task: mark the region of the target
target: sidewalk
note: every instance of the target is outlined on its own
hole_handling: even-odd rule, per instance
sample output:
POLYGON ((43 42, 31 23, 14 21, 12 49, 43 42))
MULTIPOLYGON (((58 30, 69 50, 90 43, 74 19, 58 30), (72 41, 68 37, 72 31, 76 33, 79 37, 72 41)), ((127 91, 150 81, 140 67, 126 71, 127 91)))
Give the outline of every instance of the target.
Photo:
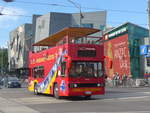
POLYGON ((121 79, 117 84, 115 80, 106 80, 106 87, 119 87, 123 88, 123 87, 127 88, 131 88, 144 87, 150 87, 150 80, 149 82, 144 80, 145 79, 133 79, 129 80, 124 83, 123 82, 121 79))

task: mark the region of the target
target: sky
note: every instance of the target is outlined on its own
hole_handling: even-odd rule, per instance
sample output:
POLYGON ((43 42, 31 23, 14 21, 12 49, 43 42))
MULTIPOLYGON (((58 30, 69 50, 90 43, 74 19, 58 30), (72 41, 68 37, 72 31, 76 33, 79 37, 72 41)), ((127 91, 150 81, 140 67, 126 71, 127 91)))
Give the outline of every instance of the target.
MULTIPOLYGON (((6 15, 0 15, 0 47, 7 47, 7 43, 9 40, 9 35, 11 31, 15 29, 19 26, 26 23, 32 23, 32 15, 35 14, 39 14, 43 15, 48 13, 51 12, 57 12, 74 13, 78 13, 79 9, 77 8, 67 0, 14 0, 14 2, 11 2, 7 3, 2 0, 0 0, 0 12, 6 15)), ((131 22, 140 26, 148 28, 148 23, 147 4, 147 0, 71 0, 73 1, 81 6, 81 11, 83 12, 102 11, 106 10, 107 12, 107 25, 111 26, 116 27, 126 22, 131 22)))

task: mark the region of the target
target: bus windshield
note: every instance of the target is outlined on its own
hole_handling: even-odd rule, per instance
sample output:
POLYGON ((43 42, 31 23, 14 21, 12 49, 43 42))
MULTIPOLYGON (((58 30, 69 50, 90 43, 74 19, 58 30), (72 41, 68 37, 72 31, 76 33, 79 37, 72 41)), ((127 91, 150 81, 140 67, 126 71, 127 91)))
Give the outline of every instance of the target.
POLYGON ((103 75, 102 66, 101 62, 72 62, 71 68, 69 74, 70 77, 101 77, 103 75))

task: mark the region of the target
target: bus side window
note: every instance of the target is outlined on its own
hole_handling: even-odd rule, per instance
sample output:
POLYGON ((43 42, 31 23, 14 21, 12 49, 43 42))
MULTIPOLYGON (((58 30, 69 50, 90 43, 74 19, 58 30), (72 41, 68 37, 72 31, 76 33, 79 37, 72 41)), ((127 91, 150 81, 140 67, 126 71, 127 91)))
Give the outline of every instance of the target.
POLYGON ((66 76, 65 70, 66 72, 66 62, 62 62, 61 65, 61 76, 65 76, 64 77, 66 76))
POLYGON ((39 72, 39 78, 44 78, 44 67, 42 66, 40 66, 38 70, 39 72))
POLYGON ((37 68, 35 66, 32 70, 32 74, 34 78, 37 78, 37 68))
POLYGON ((37 66, 39 67, 34 67, 32 70, 33 77, 36 78, 44 78, 44 67, 42 66, 37 66))

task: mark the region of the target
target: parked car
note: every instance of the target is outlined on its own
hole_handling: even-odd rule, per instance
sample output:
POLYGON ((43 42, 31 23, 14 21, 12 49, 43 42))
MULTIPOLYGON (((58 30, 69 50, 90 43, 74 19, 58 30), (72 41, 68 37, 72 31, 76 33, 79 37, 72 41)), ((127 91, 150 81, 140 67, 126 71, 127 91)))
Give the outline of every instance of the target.
POLYGON ((2 77, 0 80, 0 85, 3 86, 4 84, 4 79, 2 77))
POLYGON ((21 83, 17 77, 8 77, 7 82, 7 87, 10 88, 21 88, 21 83))

